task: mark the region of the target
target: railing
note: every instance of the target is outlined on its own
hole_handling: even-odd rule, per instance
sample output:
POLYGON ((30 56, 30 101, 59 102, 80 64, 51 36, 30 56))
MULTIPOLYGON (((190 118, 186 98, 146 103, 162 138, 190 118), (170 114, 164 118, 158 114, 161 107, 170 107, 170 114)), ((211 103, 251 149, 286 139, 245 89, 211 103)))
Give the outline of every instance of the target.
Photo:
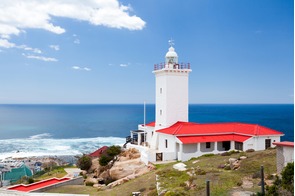
MULTIPOLYGON (((178 64, 173 64, 172 67, 174 69, 190 69, 190 63, 182 63, 178 64)), ((154 71, 159 70, 166 68, 168 68, 168 65, 164 63, 160 63, 158 64, 154 64, 154 71)))

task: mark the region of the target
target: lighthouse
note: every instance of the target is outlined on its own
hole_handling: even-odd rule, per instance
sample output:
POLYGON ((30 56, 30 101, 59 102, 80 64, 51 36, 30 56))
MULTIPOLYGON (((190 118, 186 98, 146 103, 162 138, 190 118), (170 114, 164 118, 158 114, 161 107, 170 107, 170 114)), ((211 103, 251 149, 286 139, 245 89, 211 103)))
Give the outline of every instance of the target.
POLYGON ((153 73, 155 74, 156 92, 156 99, 155 130, 166 128, 170 126, 179 121, 188 122, 188 84, 189 74, 192 70, 190 68, 190 64, 178 63, 178 56, 173 46, 174 44, 172 40, 169 40, 169 44, 170 46, 165 56, 165 63, 155 64, 153 73))

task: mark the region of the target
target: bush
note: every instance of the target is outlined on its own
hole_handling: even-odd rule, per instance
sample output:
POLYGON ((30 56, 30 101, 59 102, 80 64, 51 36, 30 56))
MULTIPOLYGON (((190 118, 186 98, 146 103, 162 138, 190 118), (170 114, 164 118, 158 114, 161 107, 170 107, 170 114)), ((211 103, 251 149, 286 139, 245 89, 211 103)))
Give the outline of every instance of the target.
POLYGON ((99 159, 99 164, 102 166, 106 166, 113 158, 106 155, 102 155, 99 159))
POLYGON ((34 179, 31 177, 29 178, 28 179, 28 184, 34 183, 34 179))
POLYGON ((247 149, 246 152, 255 152, 255 150, 253 149, 247 149))
POLYGON ((87 186, 93 186, 95 184, 92 182, 87 181, 85 184, 87 186))
POLYGON ((121 147, 119 146, 113 146, 115 145, 111 146, 107 149, 105 154, 101 155, 101 157, 99 159, 99 164, 102 166, 106 166, 109 162, 113 160, 115 156, 119 155, 121 152, 121 147))
POLYGON ((92 165, 92 161, 91 157, 87 155, 83 155, 83 156, 79 158, 77 162, 77 166, 82 170, 87 170, 85 171, 89 170, 92 165))
POLYGON ((121 147, 120 146, 116 146, 112 145, 114 146, 110 146, 107 150, 106 152, 108 156, 109 155, 111 157, 113 157, 119 155, 121 152, 121 147))
POLYGON ((282 176, 282 184, 283 188, 293 193, 294 193, 294 180, 293 182, 294 176, 294 162, 292 163, 288 163, 286 167, 283 170, 281 174, 282 176))

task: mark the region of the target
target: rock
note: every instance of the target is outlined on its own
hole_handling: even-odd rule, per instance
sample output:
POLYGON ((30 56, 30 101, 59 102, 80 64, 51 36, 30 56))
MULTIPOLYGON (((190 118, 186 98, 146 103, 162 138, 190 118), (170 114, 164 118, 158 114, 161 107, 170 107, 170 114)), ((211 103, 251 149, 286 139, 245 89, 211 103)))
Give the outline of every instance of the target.
POLYGON ((247 158, 246 156, 242 156, 241 155, 240 160, 243 160, 247 158))
POLYGON ((133 159, 125 161, 115 162, 113 166, 109 171, 110 175, 111 178, 115 180, 123 178, 132 174, 141 174, 145 173, 149 171, 148 167, 146 167, 144 163, 141 162, 139 158, 135 159, 133 159))
POLYGON ((231 165, 233 163, 238 160, 235 158, 229 158, 229 160, 228 160, 231 165))
POLYGON ((235 162, 231 164, 231 168, 232 170, 236 170, 240 168, 240 161, 236 160, 235 162))
POLYGON ((253 183, 252 180, 251 180, 248 178, 244 178, 242 181, 242 188, 247 189, 249 189, 253 187, 253 183))
POLYGON ((99 176, 99 178, 106 179, 110 177, 109 172, 107 171, 102 172, 99 176))
POLYGON ((199 162, 199 160, 196 160, 192 162, 194 164, 199 162))
POLYGON ((98 183, 97 179, 90 177, 88 177, 85 182, 85 183, 90 182, 96 184, 98 183))
POLYGON ((173 167, 175 169, 180 171, 184 171, 187 169, 185 167, 187 166, 183 163, 176 163, 178 164, 174 164, 173 167))

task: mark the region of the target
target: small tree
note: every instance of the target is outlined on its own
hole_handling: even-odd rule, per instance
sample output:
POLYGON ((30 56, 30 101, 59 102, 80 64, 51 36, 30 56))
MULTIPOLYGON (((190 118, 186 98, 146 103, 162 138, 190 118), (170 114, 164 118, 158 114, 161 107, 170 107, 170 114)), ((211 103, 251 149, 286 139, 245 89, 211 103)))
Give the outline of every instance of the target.
POLYGON ((107 149, 106 153, 110 156, 113 157, 119 155, 121 152, 121 147, 119 146, 113 146, 115 145, 111 146, 107 149))
POLYGON ((81 170, 85 170, 87 171, 92 165, 92 161, 91 157, 87 155, 84 155, 77 160, 77 165, 81 170))
POLYGON ((99 159, 99 164, 102 166, 106 166, 110 161, 114 159, 114 157, 120 154, 121 152, 121 147, 119 146, 113 146, 115 145, 111 146, 107 149, 105 154, 101 155, 101 157, 99 159))
POLYGON ((294 179, 293 181, 294 177, 294 162, 292 163, 288 163, 286 167, 283 170, 281 174, 282 176, 282 187, 287 190, 293 193, 294 193, 294 179))
POLYGON ((282 177, 281 179, 277 177, 276 178, 275 182, 274 180, 274 185, 265 187, 267 191, 266 195, 269 196, 290 195, 294 195, 294 173, 294 162, 292 163, 288 163, 281 173, 282 177))

